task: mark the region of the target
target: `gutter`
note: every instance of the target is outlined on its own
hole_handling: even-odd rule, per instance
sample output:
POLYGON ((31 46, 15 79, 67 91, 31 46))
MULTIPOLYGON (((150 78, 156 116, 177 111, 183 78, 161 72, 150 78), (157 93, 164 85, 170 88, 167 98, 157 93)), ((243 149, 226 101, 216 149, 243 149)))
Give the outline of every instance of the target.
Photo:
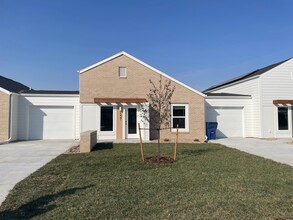
POLYGON ((212 96, 207 96, 206 99, 251 99, 253 98, 249 95, 241 96, 214 96, 210 95, 212 96))
POLYGON ((12 98, 12 93, 9 93, 10 99, 9 97, 10 101, 9 110, 10 111, 9 118, 9 138, 7 140, 3 141, 0 142, 0 146, 1 144, 5 144, 11 142, 12 136, 12 115, 13 111, 12 98))

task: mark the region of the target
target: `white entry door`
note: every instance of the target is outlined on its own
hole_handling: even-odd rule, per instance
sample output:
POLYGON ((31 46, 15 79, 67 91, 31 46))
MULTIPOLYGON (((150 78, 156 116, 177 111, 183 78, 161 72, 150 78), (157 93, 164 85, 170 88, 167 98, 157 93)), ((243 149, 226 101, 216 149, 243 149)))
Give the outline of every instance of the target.
POLYGON ((125 133, 126 138, 139 138, 138 129, 138 107, 128 107, 126 108, 125 121, 125 126, 126 124, 125 133))
POLYGON ((239 107, 211 107, 206 109, 206 122, 217 122, 218 126, 216 132, 216 137, 218 138, 231 137, 243 137, 243 108, 239 107))
POLYGON ((73 106, 31 106, 29 113, 29 140, 44 139, 74 139, 74 110, 73 106))

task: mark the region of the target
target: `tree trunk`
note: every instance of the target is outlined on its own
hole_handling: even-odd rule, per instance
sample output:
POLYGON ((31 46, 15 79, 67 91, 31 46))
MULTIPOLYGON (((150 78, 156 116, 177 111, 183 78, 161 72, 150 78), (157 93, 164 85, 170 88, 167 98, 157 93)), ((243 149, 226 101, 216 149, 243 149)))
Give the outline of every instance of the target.
POLYGON ((158 156, 158 163, 160 159, 160 127, 158 130, 158 153, 157 158, 158 156))

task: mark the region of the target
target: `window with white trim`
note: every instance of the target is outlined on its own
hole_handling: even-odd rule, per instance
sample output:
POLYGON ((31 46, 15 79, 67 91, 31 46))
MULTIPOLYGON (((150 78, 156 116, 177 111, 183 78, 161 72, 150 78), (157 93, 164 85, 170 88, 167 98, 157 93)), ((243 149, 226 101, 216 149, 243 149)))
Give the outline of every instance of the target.
POLYGON ((127 76, 127 71, 126 67, 119 67, 118 74, 119 74, 119 78, 126 78, 127 76))
POLYGON ((189 122, 188 117, 189 119, 188 108, 188 104, 171 104, 171 130, 175 132, 178 124, 179 131, 188 132, 189 130, 189 122))

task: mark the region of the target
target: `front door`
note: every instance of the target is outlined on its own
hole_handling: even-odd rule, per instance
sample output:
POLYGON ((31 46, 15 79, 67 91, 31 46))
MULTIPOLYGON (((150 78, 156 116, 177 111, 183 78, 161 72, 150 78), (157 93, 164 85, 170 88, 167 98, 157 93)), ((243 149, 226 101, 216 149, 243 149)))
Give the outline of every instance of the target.
POLYGON ((126 138, 138 138, 139 136, 138 137, 137 116, 137 108, 135 107, 129 107, 127 108, 126 123, 126 138))

